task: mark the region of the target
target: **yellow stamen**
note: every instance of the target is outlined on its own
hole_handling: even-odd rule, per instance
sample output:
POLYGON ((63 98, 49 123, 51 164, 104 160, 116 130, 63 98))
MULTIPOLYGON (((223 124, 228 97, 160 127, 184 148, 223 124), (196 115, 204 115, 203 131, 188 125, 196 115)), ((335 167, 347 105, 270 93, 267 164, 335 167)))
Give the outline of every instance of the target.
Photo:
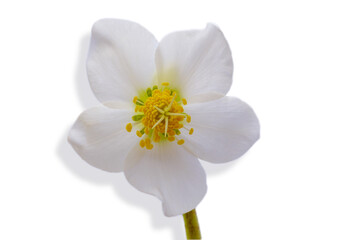
POLYGON ((161 138, 157 133, 154 137, 154 142, 160 142, 161 138))
POLYGON ((133 99, 133 103, 136 104, 138 97, 136 95, 133 99))
POLYGON ((151 141, 148 137, 145 141, 145 145, 148 150, 149 148, 149 150, 153 148, 153 144, 151 144, 151 141))
POLYGON ((147 128, 144 129, 145 134, 149 135, 147 134, 149 134, 149 129, 147 128))
POLYGON ((126 130, 129 132, 131 132, 132 128, 132 124, 130 123, 129 122, 126 126, 126 130))
POLYGON ((189 131, 189 135, 192 135, 194 131, 194 129, 192 127, 189 131))
MULTIPOLYGON (((184 127, 184 121, 191 123, 191 117, 184 112, 183 104, 184 105, 188 104, 186 98, 181 98, 179 94, 175 92, 175 90, 168 87, 163 87, 159 89, 157 86, 146 88, 145 92, 144 100, 140 99, 136 96, 133 98, 135 114, 132 118, 133 122, 126 124, 126 130, 131 133, 134 123, 136 126, 136 135, 141 138, 139 146, 150 150, 154 148, 155 143, 168 140, 169 142, 176 141, 180 145, 184 144, 184 139, 180 139, 175 136, 181 134, 180 129, 184 127)), ((194 131, 193 127, 192 129, 185 128, 191 136, 194 131)), ((170 86, 169 82, 162 82, 160 86, 170 86)))
POLYGON ((186 120, 189 124, 191 121, 191 116, 189 115, 188 114, 186 120))
POLYGON ((175 136, 175 134, 176 134, 174 130, 170 129, 168 132, 169 135, 171 136, 175 136))
POLYGON ((136 130, 136 134, 138 137, 142 137, 143 134, 138 130, 137 132, 136 130))

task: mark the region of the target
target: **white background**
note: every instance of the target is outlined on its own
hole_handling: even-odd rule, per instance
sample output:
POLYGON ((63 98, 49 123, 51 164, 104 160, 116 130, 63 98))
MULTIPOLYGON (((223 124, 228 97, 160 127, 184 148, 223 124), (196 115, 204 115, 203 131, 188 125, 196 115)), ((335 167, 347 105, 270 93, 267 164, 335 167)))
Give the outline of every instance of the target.
POLYGON ((182 217, 167 218, 163 215, 160 202, 151 196, 138 192, 128 184, 122 174, 111 174, 91 167, 78 157, 66 141, 67 132, 77 117, 83 110, 98 104, 88 85, 84 66, 91 26, 96 20, 106 17, 122 18, 138 22, 153 32, 158 39, 172 31, 205 27, 206 22, 213 22, 222 29, 231 47, 235 64, 234 83, 229 95, 236 96, 251 104, 261 121, 261 138, 245 156, 232 163, 220 165, 203 164, 208 174, 208 193, 197 208, 204 240, 233 239, 253 240, 324 239, 360 240, 360 107, 360 1, 303 0, 299 1, 225 1, 135 1, 0 1, 0 101, 1 111, 0 126, 1 156, 0 175, 0 239, 71 239, 104 240, 127 239, 185 239, 182 217))

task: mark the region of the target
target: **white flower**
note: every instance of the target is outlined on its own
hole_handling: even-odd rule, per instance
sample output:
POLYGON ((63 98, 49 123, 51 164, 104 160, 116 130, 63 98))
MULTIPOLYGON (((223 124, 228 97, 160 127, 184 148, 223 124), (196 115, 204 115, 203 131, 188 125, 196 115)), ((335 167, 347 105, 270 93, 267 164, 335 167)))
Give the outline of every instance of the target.
POLYGON ((256 115, 247 104, 236 98, 225 96, 232 83, 233 64, 230 49, 221 31, 211 23, 203 30, 182 31, 169 34, 159 43, 153 35, 137 23, 114 19, 103 19, 95 23, 93 27, 87 65, 88 78, 93 91, 102 105, 87 110, 80 115, 69 133, 69 141, 78 154, 87 162, 93 166, 109 172, 123 172, 130 184, 140 191, 153 195, 162 201, 164 214, 168 216, 183 214, 195 208, 207 192, 206 176, 198 158, 213 163, 223 163, 239 158, 259 139, 259 124, 256 115))

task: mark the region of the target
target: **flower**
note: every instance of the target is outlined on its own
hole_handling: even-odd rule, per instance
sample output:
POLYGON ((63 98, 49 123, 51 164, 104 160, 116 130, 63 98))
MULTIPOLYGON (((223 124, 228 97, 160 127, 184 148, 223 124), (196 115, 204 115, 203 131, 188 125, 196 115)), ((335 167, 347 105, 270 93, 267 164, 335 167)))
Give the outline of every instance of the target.
POLYGON ((153 195, 162 201, 163 211, 166 216, 180 215, 194 209, 206 194, 207 189, 205 173, 198 159, 214 163, 223 163, 239 158, 259 139, 259 122, 254 112, 247 104, 236 98, 225 96, 231 86, 233 67, 232 56, 227 42, 219 28, 209 23, 204 30, 179 31, 170 34, 158 42, 153 35, 137 23, 115 19, 102 19, 95 23, 92 29, 91 41, 87 61, 87 74, 93 92, 102 105, 84 111, 79 117, 70 131, 68 140, 78 154, 92 166, 110 172, 124 172, 129 183, 140 191, 153 195))

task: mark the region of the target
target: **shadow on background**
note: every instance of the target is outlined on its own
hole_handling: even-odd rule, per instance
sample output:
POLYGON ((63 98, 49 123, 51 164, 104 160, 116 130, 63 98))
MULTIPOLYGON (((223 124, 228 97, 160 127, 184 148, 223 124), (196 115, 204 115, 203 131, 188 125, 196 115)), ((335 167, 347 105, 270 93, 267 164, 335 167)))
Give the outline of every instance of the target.
MULTIPOLYGON (((98 185, 112 185, 118 197, 126 204, 137 206, 144 209, 150 216, 152 226, 156 229, 167 228, 171 228, 173 232, 174 240, 181 240, 185 238, 185 232, 181 216, 169 218, 164 216, 159 206, 162 204, 151 196, 140 193, 129 184, 122 173, 109 173, 95 168, 89 165, 78 156, 67 141, 67 137, 69 129, 65 129, 63 134, 58 144, 57 153, 62 162, 74 175, 88 182, 98 185), (154 201, 149 200, 149 198, 154 199, 154 201)), ((78 60, 78 63, 75 70, 75 85, 81 106, 85 109, 99 104, 92 92, 87 79, 85 65, 90 39, 90 35, 88 34, 81 39, 79 50, 80 49, 78 60)), ((211 164, 201 161, 208 175, 213 176, 225 172, 233 166, 237 161, 225 164, 211 164)))

